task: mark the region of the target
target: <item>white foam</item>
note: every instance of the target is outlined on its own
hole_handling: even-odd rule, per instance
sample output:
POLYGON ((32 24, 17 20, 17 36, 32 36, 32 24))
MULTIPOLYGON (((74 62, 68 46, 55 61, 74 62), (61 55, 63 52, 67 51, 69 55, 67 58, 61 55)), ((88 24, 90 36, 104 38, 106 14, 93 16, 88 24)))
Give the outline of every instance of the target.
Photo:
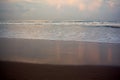
POLYGON ((33 39, 40 39, 57 40, 65 40, 80 41, 97 42, 114 43, 120 43, 120 28, 116 28, 106 27, 103 26, 114 26, 112 27, 116 26, 120 27, 119 23, 113 23, 103 22, 105 23, 97 22, 81 22, 77 23, 73 22, 69 23, 71 22, 63 22, 59 23, 59 22, 54 23, 46 22, 41 23, 44 25, 37 25, 37 23, 23 24, 25 25, 15 24, 14 23, 8 24, 0 24, 0 37, 3 38, 16 38, 33 39))

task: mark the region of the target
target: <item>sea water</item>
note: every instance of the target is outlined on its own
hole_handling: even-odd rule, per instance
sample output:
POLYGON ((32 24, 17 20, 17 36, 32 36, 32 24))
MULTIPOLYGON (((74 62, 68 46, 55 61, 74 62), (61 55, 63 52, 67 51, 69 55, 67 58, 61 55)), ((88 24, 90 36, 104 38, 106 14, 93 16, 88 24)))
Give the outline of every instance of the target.
POLYGON ((74 41, 79 41, 96 42, 115 43, 120 43, 120 23, 118 22, 110 22, 92 21, 60 21, 56 21, 38 20, 9 20, 7 21, 1 21, 0 24, 0 38, 15 38, 32 39, 40 39, 53 40, 57 40, 74 41))

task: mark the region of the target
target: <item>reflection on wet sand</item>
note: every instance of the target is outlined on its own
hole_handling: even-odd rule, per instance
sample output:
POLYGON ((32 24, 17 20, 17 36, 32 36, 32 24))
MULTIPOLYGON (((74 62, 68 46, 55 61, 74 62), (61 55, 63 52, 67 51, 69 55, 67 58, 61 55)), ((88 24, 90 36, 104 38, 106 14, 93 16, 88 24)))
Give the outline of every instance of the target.
POLYGON ((107 60, 108 58, 108 63, 111 63, 112 61, 112 49, 111 45, 109 45, 108 50, 108 55, 107 60))
POLYGON ((100 59, 99 46, 97 43, 93 43, 91 46, 91 44, 87 44, 87 45, 85 49, 86 53, 85 54, 87 55, 85 55, 87 63, 88 64, 99 64, 100 63, 100 59))
POLYGON ((85 63, 84 60, 85 56, 84 58, 85 53, 84 55, 85 51, 85 47, 84 43, 79 43, 78 50, 78 55, 77 56, 79 57, 77 57, 80 63, 80 64, 84 64, 85 63))
POLYGON ((75 41, 63 41, 41 40, 23 39, 9 39, 1 38, 0 41, 0 60, 4 60, 15 61, 35 63, 48 64, 52 64, 75 65, 120 65, 120 56, 119 51, 120 53, 119 47, 120 49, 120 44, 100 43, 83 42, 75 41))
POLYGON ((57 56, 57 60, 59 60, 59 63, 64 64, 62 63, 67 64, 79 64, 94 65, 104 65, 108 64, 106 65, 112 64, 112 57, 113 55, 111 54, 115 54, 112 51, 114 48, 111 47, 115 45, 108 44, 96 43, 88 43, 80 42, 77 44, 76 42, 72 43, 71 41, 71 43, 69 42, 63 43, 59 41, 56 41, 56 46, 57 44, 56 48, 57 52, 56 50, 57 56))

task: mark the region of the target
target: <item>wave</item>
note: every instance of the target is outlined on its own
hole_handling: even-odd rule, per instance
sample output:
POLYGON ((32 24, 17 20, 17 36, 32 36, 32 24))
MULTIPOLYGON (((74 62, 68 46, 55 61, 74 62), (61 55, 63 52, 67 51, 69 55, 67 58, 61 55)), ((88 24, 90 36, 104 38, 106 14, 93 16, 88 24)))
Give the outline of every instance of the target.
POLYGON ((118 22, 114 22, 110 21, 108 22, 94 21, 78 21, 74 20, 68 21, 59 21, 45 20, 9 20, 7 21, 0 21, 0 24, 17 24, 22 25, 22 24, 26 25, 24 24, 35 25, 81 25, 88 26, 99 27, 97 26, 107 27, 116 28, 120 28, 120 23, 118 22))

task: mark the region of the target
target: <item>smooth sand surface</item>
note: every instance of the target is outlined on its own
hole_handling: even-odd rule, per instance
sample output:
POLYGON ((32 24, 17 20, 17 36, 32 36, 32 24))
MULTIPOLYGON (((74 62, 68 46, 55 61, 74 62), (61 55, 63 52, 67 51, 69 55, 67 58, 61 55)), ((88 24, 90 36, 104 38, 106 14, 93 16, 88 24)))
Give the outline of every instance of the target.
POLYGON ((59 65, 51 65, 35 64, 24 63, 10 62, 0 62, 0 71, 1 75, 0 76, 0 80, 120 80, 120 67, 101 66, 76 66, 70 65, 72 66, 65 65, 67 66, 59 65))

